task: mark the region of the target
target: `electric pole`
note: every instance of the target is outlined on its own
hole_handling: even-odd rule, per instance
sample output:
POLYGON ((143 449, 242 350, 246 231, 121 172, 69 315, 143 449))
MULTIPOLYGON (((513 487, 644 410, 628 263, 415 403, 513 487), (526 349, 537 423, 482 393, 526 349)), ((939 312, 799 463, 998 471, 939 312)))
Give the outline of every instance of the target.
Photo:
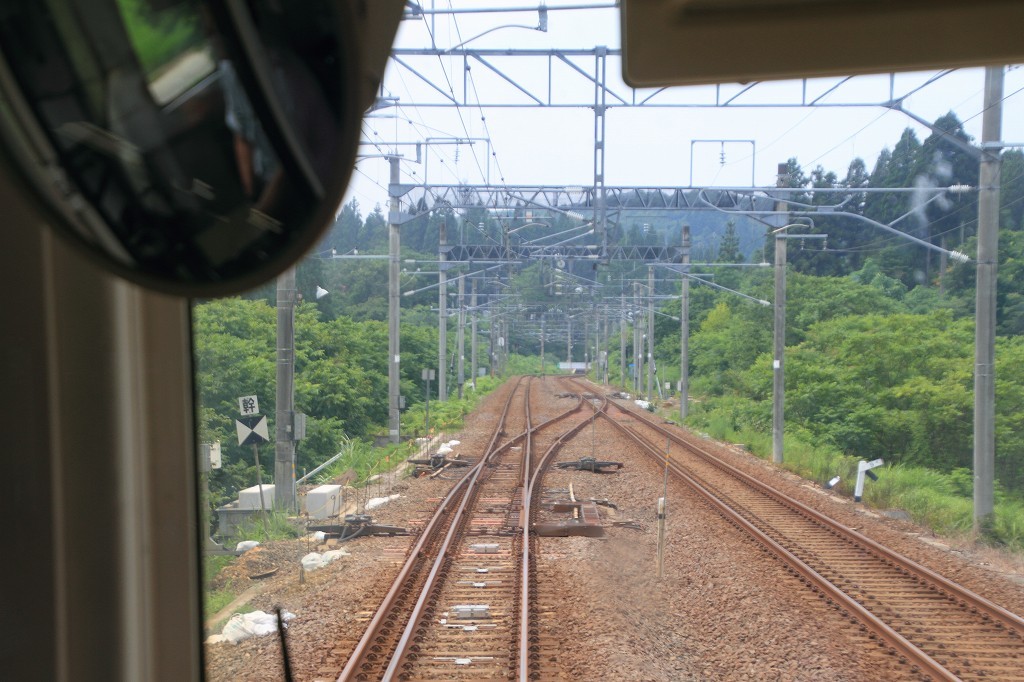
POLYGON ((573 372, 571 364, 572 362, 572 320, 570 316, 567 319, 567 340, 566 338, 567 349, 566 353, 568 369, 570 374, 573 372))
POLYGON ((691 240, 690 235, 690 227, 687 223, 682 225, 682 266, 683 274, 681 284, 681 315, 680 372, 680 420, 685 420, 688 415, 688 388, 689 384, 688 367, 689 321, 689 279, 688 275, 689 269, 691 240))
MULTIPOLYGON (((785 306, 786 284, 785 274, 786 262, 786 239, 775 237, 774 317, 773 338, 773 395, 772 446, 773 462, 780 465, 783 461, 784 409, 784 370, 785 326, 785 306)), ((787 164, 778 164, 777 186, 783 187, 787 168, 787 164)), ((786 223, 783 213, 786 209, 786 202, 777 201, 775 208, 779 212, 780 228, 786 223)))
POLYGON ((290 512, 295 509, 294 472, 295 446, 294 433, 294 311, 296 300, 296 273, 294 267, 290 267, 277 278, 277 357, 276 380, 275 449, 274 479, 275 483, 275 506, 290 512))
POLYGON ((638 397, 640 393, 640 378, 643 366, 643 360, 642 337, 640 332, 641 318, 639 311, 639 282, 633 282, 632 329, 633 327, 633 353, 634 367, 631 390, 638 397))
POLYGON ((476 381, 478 372, 477 367, 478 362, 477 351, 477 279, 473 278, 471 282, 471 296, 470 300, 471 314, 471 339, 470 343, 471 349, 471 379, 474 390, 476 390, 476 381))
POLYGON ((400 189, 399 185, 400 177, 399 157, 389 157, 390 168, 389 201, 389 256, 388 279, 388 392, 389 414, 389 439, 391 443, 399 443, 400 425, 399 397, 400 385, 400 343, 399 339, 400 303, 399 267, 400 249, 400 189))
POLYGON ((443 402, 447 400, 447 271, 447 235, 446 222, 443 218, 440 225, 439 260, 439 310, 438 333, 438 400, 443 402))
POLYGON ((996 305, 1001 148, 998 143, 1001 137, 1001 123, 1004 69, 1000 65, 987 67, 985 73, 985 97, 982 127, 982 144, 979 182, 976 287, 976 324, 974 402, 974 530, 987 535, 991 530, 994 518, 995 400, 995 362, 994 356, 996 305))
POLYGON ((619 322, 620 340, 620 383, 624 390, 627 386, 626 369, 626 300, 625 293, 623 290, 620 295, 621 305, 621 310, 619 322))
POLYGON ((458 394, 460 400, 463 396, 465 377, 465 327, 466 307, 464 302, 465 292, 465 274, 459 276, 458 281, 458 303, 459 307, 457 337, 457 349, 458 357, 457 372, 458 394))
POLYGON ((545 357, 544 353, 545 335, 545 319, 543 313, 541 316, 541 324, 540 347, 542 376, 545 372, 545 357))
POLYGON ((654 357, 653 353, 654 345, 654 299, 655 295, 654 266, 648 264, 648 293, 649 297, 648 306, 646 355, 647 361, 647 377, 646 392, 648 401, 653 400, 654 362, 654 357))

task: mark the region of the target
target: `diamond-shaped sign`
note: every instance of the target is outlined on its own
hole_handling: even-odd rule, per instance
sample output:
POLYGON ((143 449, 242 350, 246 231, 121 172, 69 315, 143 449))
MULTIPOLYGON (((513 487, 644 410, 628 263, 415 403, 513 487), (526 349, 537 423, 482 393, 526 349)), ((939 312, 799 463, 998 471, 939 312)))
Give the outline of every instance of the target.
POLYGON ((269 436, 267 416, 257 416, 243 417, 235 421, 239 445, 257 444, 269 441, 269 436))

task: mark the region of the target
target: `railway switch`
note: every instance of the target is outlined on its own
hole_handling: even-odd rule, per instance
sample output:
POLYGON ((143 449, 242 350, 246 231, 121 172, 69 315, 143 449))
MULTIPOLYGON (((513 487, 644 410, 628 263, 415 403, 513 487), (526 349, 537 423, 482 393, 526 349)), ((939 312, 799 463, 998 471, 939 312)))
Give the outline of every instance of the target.
POLYGON ((344 523, 316 526, 310 526, 309 530, 313 532, 321 531, 329 538, 336 538, 341 541, 346 541, 361 537, 376 535, 386 535, 390 536, 403 535, 409 535, 408 529, 402 527, 374 524, 371 516, 364 514, 347 514, 344 518, 344 523))
POLYGON ((611 469, 619 470, 624 466, 622 462, 606 461, 602 461, 592 457, 583 457, 576 461, 566 462, 559 462, 554 465, 560 469, 572 469, 582 471, 589 471, 595 473, 611 473, 611 469))

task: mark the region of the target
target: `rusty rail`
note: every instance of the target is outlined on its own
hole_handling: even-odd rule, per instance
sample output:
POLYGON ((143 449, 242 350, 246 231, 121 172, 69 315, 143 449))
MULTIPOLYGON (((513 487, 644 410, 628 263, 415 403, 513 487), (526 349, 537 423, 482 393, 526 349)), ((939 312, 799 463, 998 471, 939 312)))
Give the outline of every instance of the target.
MULTIPOLYGON (((647 440, 614 419, 604 410, 598 410, 615 428, 634 441, 661 464, 666 465, 732 523, 745 530, 758 540, 807 582, 854 615, 859 621, 884 640, 892 649, 924 673, 936 679, 949 680, 959 679, 956 675, 789 550, 734 510, 685 470, 680 463, 669 458, 647 440)), ((1024 633, 1024 619, 843 525, 732 467, 697 445, 691 443, 639 413, 616 404, 616 408, 710 464, 792 511, 825 528, 836 535, 906 572, 912 574, 944 591, 954 600, 982 613, 1020 638, 1024 633)))

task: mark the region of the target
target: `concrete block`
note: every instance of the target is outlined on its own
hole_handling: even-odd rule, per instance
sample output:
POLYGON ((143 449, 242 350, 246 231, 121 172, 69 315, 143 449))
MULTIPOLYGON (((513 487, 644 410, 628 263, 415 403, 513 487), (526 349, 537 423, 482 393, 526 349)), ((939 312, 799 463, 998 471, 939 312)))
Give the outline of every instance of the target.
MULTIPOLYGON (((239 509, 258 510, 261 508, 260 492, 260 486, 253 486, 239 492, 239 509)), ((263 503, 266 509, 273 509, 275 497, 275 485, 271 484, 265 484, 262 486, 263 494, 263 503)))
POLYGON ((325 519, 337 516, 341 510, 342 500, 341 485, 322 485, 311 490, 306 494, 305 507, 311 519, 325 519))

